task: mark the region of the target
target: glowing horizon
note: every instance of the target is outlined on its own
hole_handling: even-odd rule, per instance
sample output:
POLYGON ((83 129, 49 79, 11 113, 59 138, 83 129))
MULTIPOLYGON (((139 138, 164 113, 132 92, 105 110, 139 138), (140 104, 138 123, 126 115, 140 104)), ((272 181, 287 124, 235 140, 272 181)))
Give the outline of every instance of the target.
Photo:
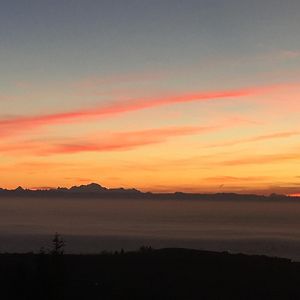
POLYGON ((0 83, 0 188, 73 186, 88 182, 96 182, 109 187, 136 188, 143 191, 173 192, 178 191, 203 192, 225 192, 300 195, 300 175, 298 171, 300 162, 300 48, 298 11, 300 4, 291 1, 275 6, 269 1, 247 1, 243 4, 233 0, 213 4, 206 0, 196 1, 154 1, 117 1, 118 6, 105 1, 71 2, 47 1, 39 6, 36 1, 30 0, 30 5, 5 3, 0 13, 0 36, 4 37, 1 45, 0 58, 3 63, 0 83), (5 30, 9 30, 13 33, 10 37, 5 30))

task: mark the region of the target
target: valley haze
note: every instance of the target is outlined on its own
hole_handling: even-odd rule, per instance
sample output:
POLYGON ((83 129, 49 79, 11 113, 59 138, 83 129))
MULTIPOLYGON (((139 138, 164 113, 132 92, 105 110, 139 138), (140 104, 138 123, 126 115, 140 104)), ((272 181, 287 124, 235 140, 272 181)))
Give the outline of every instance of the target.
POLYGON ((142 245, 150 245, 156 248, 173 247, 182 247, 215 251, 229 251, 235 253, 261 254, 291 258, 295 260, 300 260, 300 198, 274 194, 268 196, 251 194, 220 193, 214 194, 162 193, 141 192, 135 189, 109 189, 95 183, 85 185, 45 190, 34 190, 19 188, 12 190, 0 189, 0 252, 20 252, 37 251, 43 246, 47 247, 54 233, 59 232, 67 241, 66 252, 71 253, 98 253, 105 250, 113 251, 122 249, 131 250, 137 249, 142 245))

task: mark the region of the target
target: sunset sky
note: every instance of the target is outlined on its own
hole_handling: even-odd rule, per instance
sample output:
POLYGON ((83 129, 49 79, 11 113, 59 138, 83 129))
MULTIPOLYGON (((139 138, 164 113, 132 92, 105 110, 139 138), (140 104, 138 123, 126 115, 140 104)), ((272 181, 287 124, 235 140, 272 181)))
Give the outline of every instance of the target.
POLYGON ((296 194, 300 191, 300 0, 294 0, 62 0, 2 0, 0 11, 0 187, 15 188, 20 185, 27 188, 41 188, 78 185, 96 182, 108 187, 134 187, 143 191, 234 192, 245 193, 252 192, 266 194, 275 193, 296 194))

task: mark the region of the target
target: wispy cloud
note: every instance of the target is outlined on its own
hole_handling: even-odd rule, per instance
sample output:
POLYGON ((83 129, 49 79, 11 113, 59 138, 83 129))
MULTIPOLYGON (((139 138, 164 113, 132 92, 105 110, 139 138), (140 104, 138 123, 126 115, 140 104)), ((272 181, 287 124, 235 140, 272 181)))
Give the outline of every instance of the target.
POLYGON ((279 61, 293 60, 294 59, 300 58, 300 51, 296 50, 286 49, 282 49, 280 50, 274 51, 266 53, 263 55, 256 58, 259 60, 265 60, 274 62, 279 61))
POLYGON ((300 51, 286 50, 284 50, 280 52, 280 57, 282 58, 291 59, 300 58, 300 51))
POLYGON ((139 99, 119 102, 100 107, 95 107, 88 109, 83 109, 65 112, 27 116, 22 116, 0 119, 0 137, 10 136, 22 132, 35 129, 43 126, 56 125, 74 122, 85 121, 93 119, 99 119, 141 110, 167 105, 192 102, 201 102, 215 100, 219 100, 231 98, 236 98, 248 96, 264 91, 269 88, 247 88, 243 89, 227 90, 218 91, 200 92, 154 98, 139 99))
POLYGON ((0 152, 13 154, 20 153, 24 153, 32 155, 70 154, 74 153, 85 152, 121 151, 129 150, 146 145, 155 144, 164 142, 173 137, 174 137, 205 133, 215 130, 222 129, 222 126, 212 126, 208 127, 196 126, 187 126, 183 127, 172 127, 124 132, 116 132, 108 134, 96 135, 92 138, 87 138, 75 139, 64 143, 56 142, 49 143, 49 141, 41 142, 43 141, 26 141, 22 143, 18 143, 8 144, 0 148, 0 152))
POLYGON ((271 164, 283 161, 294 160, 300 160, 300 152, 293 152, 291 153, 273 154, 259 155, 249 156, 238 159, 228 160, 221 162, 216 163, 217 165, 230 166, 240 165, 259 164, 271 164))
POLYGON ((263 135, 256 136, 243 139, 233 140, 227 142, 223 142, 211 144, 206 146, 207 147, 217 147, 232 146, 240 144, 255 142, 257 142, 274 139, 287 138, 300 135, 300 131, 288 131, 284 132, 279 132, 263 135))
POLYGON ((205 182, 218 183, 228 183, 241 182, 255 182, 270 179, 270 177, 264 176, 250 176, 244 177, 226 176, 216 176, 214 177, 210 177, 204 178, 201 180, 205 182))

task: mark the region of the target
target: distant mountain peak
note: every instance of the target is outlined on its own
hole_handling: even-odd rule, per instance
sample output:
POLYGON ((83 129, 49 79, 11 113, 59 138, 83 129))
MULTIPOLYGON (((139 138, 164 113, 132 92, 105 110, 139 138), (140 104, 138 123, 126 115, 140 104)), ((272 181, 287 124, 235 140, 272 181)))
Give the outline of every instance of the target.
POLYGON ((24 189, 20 186, 18 186, 15 190, 15 191, 20 192, 24 191, 24 189))
POLYGON ((76 186, 74 186, 69 189, 70 191, 83 192, 98 192, 107 190, 107 188, 100 185, 96 183, 89 183, 91 184, 76 186))

